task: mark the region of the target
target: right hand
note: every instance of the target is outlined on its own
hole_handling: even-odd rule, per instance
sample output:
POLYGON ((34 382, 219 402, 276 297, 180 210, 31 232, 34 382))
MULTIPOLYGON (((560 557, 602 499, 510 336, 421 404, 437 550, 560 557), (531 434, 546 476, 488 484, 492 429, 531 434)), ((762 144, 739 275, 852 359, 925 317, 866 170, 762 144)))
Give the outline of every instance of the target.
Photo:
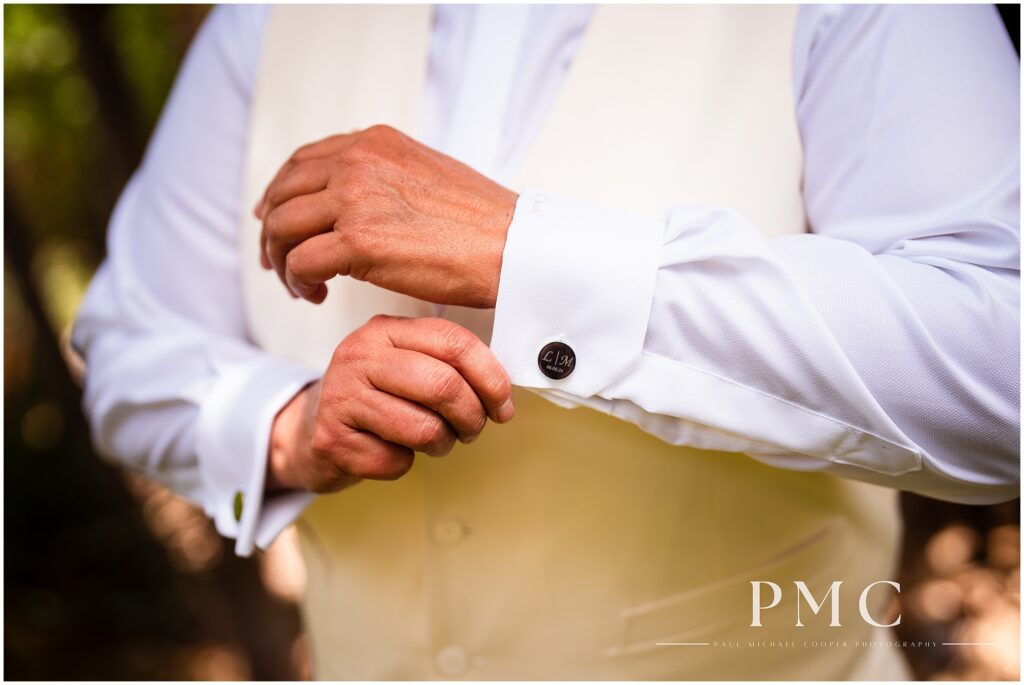
POLYGON ((414 450, 436 457, 449 453, 456 440, 469 443, 482 431, 488 418, 503 424, 514 415, 509 378, 486 345, 466 328, 442 319, 377 316, 345 338, 336 349, 323 378, 300 392, 277 416, 272 430, 266 489, 299 489, 322 493, 337 491, 363 478, 383 480, 398 479, 412 467, 414 450))

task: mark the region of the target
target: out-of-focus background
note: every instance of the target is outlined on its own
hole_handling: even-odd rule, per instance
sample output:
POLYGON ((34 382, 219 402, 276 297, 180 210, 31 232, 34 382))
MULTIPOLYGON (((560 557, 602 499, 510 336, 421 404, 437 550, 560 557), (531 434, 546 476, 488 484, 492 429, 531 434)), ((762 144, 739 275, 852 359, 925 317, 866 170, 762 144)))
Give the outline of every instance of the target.
MULTIPOLYGON (((266 553, 250 559, 237 559, 200 511, 159 486, 102 462, 93 452, 79 405, 80 393, 61 358, 70 323, 91 274, 103 258, 106 221, 121 188, 138 163, 188 43, 208 9, 204 6, 62 6, 4 5, 4 402, 4 633, 5 676, 10 679, 291 679, 308 677, 308 654, 295 603, 305 580, 293 537, 287 533, 266 553)), ((901 573, 902 639, 920 641, 993 643, 983 647, 945 647, 904 650, 921 679, 1017 679, 1019 675, 1019 501, 991 507, 966 507, 908 495, 904 497, 907 533, 901 573)), ((1019 5, 1000 8, 1016 46, 1019 33, 1019 5)))

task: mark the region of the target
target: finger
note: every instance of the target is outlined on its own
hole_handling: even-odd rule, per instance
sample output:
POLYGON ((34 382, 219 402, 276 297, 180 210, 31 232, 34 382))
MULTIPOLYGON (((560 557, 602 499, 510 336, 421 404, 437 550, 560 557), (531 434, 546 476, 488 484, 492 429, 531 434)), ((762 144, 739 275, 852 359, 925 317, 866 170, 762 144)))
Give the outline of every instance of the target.
POLYGON ((352 478, 379 480, 394 480, 401 477, 412 467, 414 456, 412 449, 386 440, 372 433, 361 431, 352 431, 345 436, 343 448, 333 453, 341 456, 332 458, 325 455, 320 478, 327 486, 323 491, 336 490, 350 483, 352 478))
POLYGON ((348 271, 347 255, 337 235, 333 230, 309 238, 295 246, 287 253, 285 268, 286 283, 289 288, 304 298, 319 304, 326 297, 327 289, 324 284, 339 273, 348 271))
POLYGON ((313 158, 330 156, 341 151, 351 143, 354 136, 350 134, 337 134, 300 147, 282 164, 268 184, 254 210, 257 217, 262 220, 268 209, 267 202, 267 190, 299 163, 313 158))
POLYGON ((378 390, 418 403, 438 413, 455 431, 462 442, 472 442, 485 427, 487 416, 485 410, 476 394, 462 376, 452 367, 428 355, 394 347, 391 353, 377 358, 370 363, 366 371, 368 379, 378 390))
POLYGON ((325 188, 335 166, 333 157, 317 157, 296 162, 285 169, 267 187, 262 205, 263 211, 270 211, 293 197, 315 193, 325 188))
POLYGON ((281 281, 287 285, 284 273, 286 253, 305 239, 331 230, 335 219, 335 212, 325 193, 319 193, 293 198, 266 215, 264 226, 267 238, 267 258, 278 273, 281 281))
POLYGON ((291 159, 297 161, 301 161, 312 158, 332 155, 337 154, 353 143, 357 133, 350 133, 348 134, 334 134, 300 147, 293 154, 291 159))
POLYGON ((454 367, 470 385, 485 407, 491 419, 502 424, 514 416, 514 407, 511 395, 511 383, 505 371, 497 361, 490 349, 476 336, 466 329, 451 322, 435 318, 414 319, 397 317, 385 317, 385 329, 392 343, 397 347, 422 352, 454 367))
POLYGON ((352 410, 351 418, 356 428, 373 433, 386 441, 396 443, 431 456, 442 456, 450 451, 456 440, 456 435, 451 427, 436 413, 421 405, 393 395, 377 391, 372 391, 365 394, 352 410))
POLYGON ((267 247, 266 232, 261 225, 260 236, 260 246, 259 250, 260 254, 260 262, 262 267, 266 270, 271 270, 272 266, 267 255, 267 247))

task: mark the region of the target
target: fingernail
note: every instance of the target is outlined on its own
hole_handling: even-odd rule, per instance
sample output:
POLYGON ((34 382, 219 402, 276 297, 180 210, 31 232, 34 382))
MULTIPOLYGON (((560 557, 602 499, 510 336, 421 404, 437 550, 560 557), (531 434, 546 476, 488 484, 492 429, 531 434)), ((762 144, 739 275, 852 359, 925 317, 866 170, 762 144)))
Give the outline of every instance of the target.
POLYGON ((515 413, 515 407, 510 397, 499 407, 496 413, 496 420, 500 423, 506 422, 512 419, 515 413))
POLYGON ((477 439, 478 435, 473 435, 465 437, 461 440, 465 444, 469 444, 473 442, 477 439))

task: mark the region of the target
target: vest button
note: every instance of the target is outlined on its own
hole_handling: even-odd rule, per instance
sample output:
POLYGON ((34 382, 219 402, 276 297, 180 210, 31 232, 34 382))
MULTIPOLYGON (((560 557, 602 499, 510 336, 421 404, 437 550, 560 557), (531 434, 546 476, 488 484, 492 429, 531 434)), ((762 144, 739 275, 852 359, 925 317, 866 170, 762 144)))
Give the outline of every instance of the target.
POLYGON ((563 379, 572 373, 575 367, 576 355, 572 348, 567 344, 555 341, 547 344, 541 349, 538 358, 538 365, 542 373, 547 377, 558 380, 563 379))
POLYGON ((435 663, 437 668, 442 674, 451 676, 461 674, 466 670, 467 662, 467 658, 466 654, 462 649, 452 646, 448 646, 439 651, 435 659, 435 663))
POLYGON ((443 544, 454 544, 462 540, 468 531, 466 526, 457 518, 446 518, 437 522, 433 527, 433 536, 436 541, 443 544))

